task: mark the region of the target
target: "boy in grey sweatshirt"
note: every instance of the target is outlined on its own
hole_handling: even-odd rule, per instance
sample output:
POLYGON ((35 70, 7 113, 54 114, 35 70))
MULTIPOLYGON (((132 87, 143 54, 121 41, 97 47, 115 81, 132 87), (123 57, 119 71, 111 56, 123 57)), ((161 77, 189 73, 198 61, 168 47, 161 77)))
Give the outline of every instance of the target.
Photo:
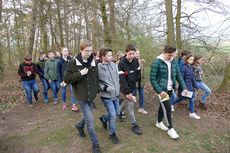
POLYGON ((116 144, 120 142, 119 141, 116 135, 116 130, 115 125, 116 117, 119 113, 120 112, 119 105, 119 101, 118 97, 120 89, 119 80, 118 68, 116 64, 112 62, 113 58, 111 49, 107 47, 104 47, 99 50, 100 59, 101 57, 103 62, 98 64, 99 80, 100 94, 103 102, 108 112, 108 114, 101 116, 100 119, 102 123, 103 128, 107 129, 107 122, 109 122, 109 128, 110 134, 109 138, 112 142, 116 144))

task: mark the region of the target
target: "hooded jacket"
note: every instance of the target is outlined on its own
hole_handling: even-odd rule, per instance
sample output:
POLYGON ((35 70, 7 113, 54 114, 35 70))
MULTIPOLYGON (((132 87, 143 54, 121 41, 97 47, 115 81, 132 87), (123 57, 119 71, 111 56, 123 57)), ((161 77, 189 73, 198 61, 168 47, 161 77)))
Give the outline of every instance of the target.
MULTIPOLYGON (((154 90, 159 94, 164 91, 166 92, 168 91, 167 86, 168 88, 168 79, 169 81, 168 74, 168 67, 164 60, 162 59, 163 57, 162 53, 161 55, 156 58, 153 62, 151 66, 150 79, 150 81, 154 90)), ((171 73, 172 87, 175 91, 176 89, 176 82, 177 80, 179 84, 183 90, 187 89, 182 77, 182 76, 178 67, 177 63, 174 58, 171 62, 171 73)))
POLYGON ((57 59, 49 59, 49 60, 45 62, 45 78, 48 80, 58 80, 57 67, 57 63, 58 63, 57 59))
POLYGON ((100 93, 102 98, 104 98, 115 99, 119 94, 120 88, 119 81, 119 77, 117 64, 111 62, 107 64, 100 63, 98 64, 99 80, 100 93))

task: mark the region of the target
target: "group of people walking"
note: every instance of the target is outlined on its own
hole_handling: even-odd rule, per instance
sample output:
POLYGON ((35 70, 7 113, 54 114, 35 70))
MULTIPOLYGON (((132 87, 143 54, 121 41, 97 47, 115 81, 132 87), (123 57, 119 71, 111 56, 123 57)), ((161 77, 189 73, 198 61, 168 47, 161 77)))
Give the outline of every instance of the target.
MULTIPOLYGON (((83 114, 82 119, 74 126, 78 129, 80 137, 86 137, 84 127, 86 126, 92 145, 94 153, 100 153, 101 151, 94 126, 94 117, 92 113, 96 96, 99 93, 103 103, 108 113, 102 114, 99 118, 104 129, 108 129, 109 124, 109 139, 115 144, 119 143, 116 126, 116 119, 118 116, 121 122, 125 115, 125 108, 127 108, 127 113, 129 117, 132 131, 137 135, 141 135, 142 131, 135 117, 134 105, 136 101, 137 90, 139 94, 139 107, 138 112, 145 114, 149 113, 144 108, 144 91, 145 75, 144 66, 145 60, 140 58, 140 51, 136 49, 134 45, 128 44, 125 48, 125 56, 117 55, 118 59, 114 62, 112 49, 108 47, 101 47, 94 57, 93 50, 93 46, 90 41, 86 40, 80 43, 80 53, 73 58, 68 57, 68 48, 61 48, 61 57, 55 57, 54 52, 49 51, 48 56, 48 60, 45 59, 46 55, 41 52, 37 65, 31 62, 31 56, 25 56, 25 62, 19 65, 18 72, 22 79, 22 84, 26 92, 28 102, 30 107, 33 107, 32 98, 32 89, 34 94, 35 102, 38 102, 38 94, 39 90, 37 82, 35 78, 36 74, 38 74, 44 88, 43 94, 45 98, 46 103, 50 101, 47 92, 51 87, 54 98, 54 104, 58 104, 58 98, 57 93, 61 87, 62 93, 63 109, 66 109, 66 87, 69 86, 72 94, 72 110, 76 111, 80 109, 83 114), (75 105, 77 101, 79 108, 75 105)), ((158 112, 157 127, 167 132, 172 139, 177 139, 179 136, 173 127, 172 122, 171 113, 174 109, 173 105, 189 98, 189 116, 196 119, 201 118, 195 113, 194 106, 194 100, 196 96, 196 90, 200 88, 205 90, 205 94, 200 101, 201 108, 207 109, 205 102, 207 97, 212 93, 202 80, 203 73, 201 65, 202 61, 202 56, 196 56, 194 62, 194 58, 188 51, 183 51, 186 54, 176 60, 177 51, 175 47, 167 44, 164 48, 163 53, 154 60, 151 66, 150 81, 159 98, 160 104, 158 112), (179 84, 178 91, 178 99, 176 95, 177 88, 176 80, 179 84), (163 118, 165 118, 167 126, 164 125, 163 118)))

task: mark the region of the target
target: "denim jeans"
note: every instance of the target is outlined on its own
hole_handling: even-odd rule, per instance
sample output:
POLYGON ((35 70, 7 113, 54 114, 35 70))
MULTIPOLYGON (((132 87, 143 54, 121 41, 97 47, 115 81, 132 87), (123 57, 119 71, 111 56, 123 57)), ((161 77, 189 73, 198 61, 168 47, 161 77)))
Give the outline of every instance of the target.
MULTIPOLYGON (((189 104, 190 112, 193 113, 194 113, 194 102, 195 96, 192 97, 194 98, 189 98, 189 104)), ((180 97, 180 98, 175 99, 171 104, 173 105, 177 103, 181 102, 187 99, 187 98, 180 97)), ((195 94, 195 93, 196 92, 192 93, 195 94)))
POLYGON ((32 79, 34 80, 26 81, 22 81, 22 85, 26 92, 27 100, 29 104, 32 104, 32 89, 33 91, 34 96, 37 100, 38 97, 36 96, 38 96, 39 88, 38 84, 36 80, 37 79, 32 79))
POLYGON ((197 82, 198 86, 201 90, 205 91, 205 92, 200 101, 202 103, 204 103, 209 95, 211 94, 211 91, 205 83, 201 81, 202 82, 197 82))
POLYGON ((116 116, 119 115, 120 111, 119 104, 119 99, 117 98, 113 100, 112 99, 108 99, 102 98, 102 100, 108 112, 109 113, 105 115, 104 118, 104 119, 106 122, 109 121, 109 129, 111 134, 117 133, 116 132, 115 123, 116 120, 116 116))
POLYGON ((137 89, 139 93, 139 107, 142 108, 143 108, 144 102, 144 89, 145 88, 141 87, 140 82, 141 81, 138 82, 138 86, 134 91, 133 96, 137 97, 135 96, 137 96, 137 89))
POLYGON ((52 83, 50 85, 55 99, 59 98, 58 97, 57 95, 60 88, 60 84, 58 80, 52 80, 52 83))
MULTIPOLYGON (((63 103, 66 103, 66 96, 67 84, 65 87, 61 87, 62 95, 62 99, 63 103)), ((71 91, 71 96, 72 94, 71 98, 72 96, 72 104, 75 104, 76 103, 73 93, 72 85, 70 84, 69 83, 69 87, 71 91)))
POLYGON ((172 102, 176 100, 176 93, 172 93, 170 97, 170 102, 172 105, 172 102))
POLYGON ((94 119, 92 111, 93 109, 93 102, 91 101, 92 102, 77 101, 82 112, 83 112, 83 116, 82 119, 76 124, 80 127, 84 127, 86 123, 88 133, 91 141, 92 145, 96 145, 99 144, 99 141, 96 135, 96 132, 94 126, 94 119))
POLYGON ((49 80, 47 80, 44 78, 40 78, 41 81, 43 85, 44 89, 42 93, 45 97, 48 97, 48 93, 46 92, 50 89, 50 85, 48 81, 49 80))

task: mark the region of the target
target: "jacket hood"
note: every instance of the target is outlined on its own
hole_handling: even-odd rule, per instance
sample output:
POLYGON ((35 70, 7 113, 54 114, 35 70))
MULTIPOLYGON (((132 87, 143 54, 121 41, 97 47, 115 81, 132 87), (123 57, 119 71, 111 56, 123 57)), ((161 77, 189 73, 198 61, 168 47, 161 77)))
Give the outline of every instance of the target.
MULTIPOLYGON (((165 62, 168 60, 164 59, 163 54, 159 54, 161 55, 157 56, 157 59, 160 59, 164 61, 165 62)), ((170 61, 171 63, 173 61, 173 57, 170 61)))

